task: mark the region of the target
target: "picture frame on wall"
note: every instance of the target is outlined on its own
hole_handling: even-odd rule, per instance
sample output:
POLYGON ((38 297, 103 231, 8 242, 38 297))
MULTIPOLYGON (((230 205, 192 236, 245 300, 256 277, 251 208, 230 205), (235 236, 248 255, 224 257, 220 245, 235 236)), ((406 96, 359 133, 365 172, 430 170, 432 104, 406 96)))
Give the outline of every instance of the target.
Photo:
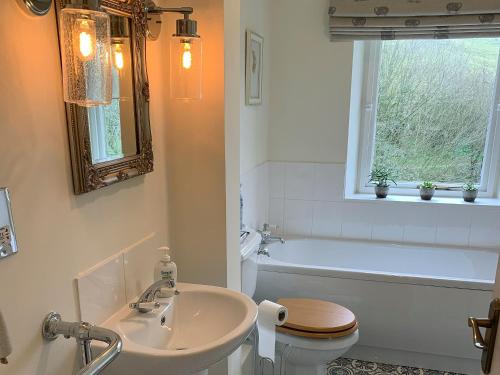
POLYGON ((258 105, 262 104, 262 87, 263 65, 263 54, 264 50, 263 48, 264 40, 262 36, 248 29, 246 32, 246 105, 258 105))

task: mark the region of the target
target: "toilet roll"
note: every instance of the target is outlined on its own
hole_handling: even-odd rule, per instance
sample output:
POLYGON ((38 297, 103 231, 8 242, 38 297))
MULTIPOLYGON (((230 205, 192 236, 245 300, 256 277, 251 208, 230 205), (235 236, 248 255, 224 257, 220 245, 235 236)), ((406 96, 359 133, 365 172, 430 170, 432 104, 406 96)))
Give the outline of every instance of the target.
POLYGON ((12 348, 10 342, 9 335, 8 337, 7 327, 1 311, 0 312, 0 363, 3 364, 7 364, 7 358, 12 352, 12 348))
POLYGON ((275 355, 275 346, 276 338, 275 327, 283 325, 286 321, 288 317, 288 312, 286 307, 267 300, 265 300, 258 305, 258 316, 257 323, 259 340, 258 349, 259 357, 271 359, 274 363, 275 355))

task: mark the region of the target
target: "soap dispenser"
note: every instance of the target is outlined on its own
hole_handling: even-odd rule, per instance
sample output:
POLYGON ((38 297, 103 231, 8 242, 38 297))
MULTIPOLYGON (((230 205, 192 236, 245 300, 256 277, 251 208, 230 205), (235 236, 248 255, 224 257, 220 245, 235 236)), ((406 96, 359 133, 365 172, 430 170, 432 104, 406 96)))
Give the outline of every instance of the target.
MULTIPOLYGON (((172 261, 169 253, 170 249, 167 246, 157 248, 163 254, 160 260, 157 264, 155 268, 154 275, 154 280, 157 281, 162 280, 166 280, 170 279, 177 283, 177 268, 176 264, 172 261)), ((163 289, 168 289, 163 287, 159 297, 169 297, 170 293, 163 292, 163 289)))

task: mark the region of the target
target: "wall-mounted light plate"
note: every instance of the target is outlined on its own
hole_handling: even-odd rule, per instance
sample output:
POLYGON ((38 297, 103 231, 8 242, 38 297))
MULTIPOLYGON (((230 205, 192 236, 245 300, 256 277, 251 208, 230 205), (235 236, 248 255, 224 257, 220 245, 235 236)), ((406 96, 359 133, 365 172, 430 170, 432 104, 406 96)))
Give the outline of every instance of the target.
POLYGON ((157 40, 161 32, 161 26, 162 22, 160 14, 148 14, 147 17, 147 36, 148 40, 155 41, 157 40))
MULTIPOLYGON (((161 18, 161 14, 157 13, 147 13, 147 36, 148 40, 153 41, 157 40, 161 32, 162 21, 161 18)), ((152 9, 156 8, 156 4, 152 0, 148 0, 146 4, 148 9, 152 9)))
POLYGON ((18 252, 11 207, 10 200, 7 188, 0 188, 0 260, 14 254, 18 252))
POLYGON ((52 2, 52 0, 23 0, 26 6, 30 11, 36 15, 41 16, 46 14, 49 12, 52 2))

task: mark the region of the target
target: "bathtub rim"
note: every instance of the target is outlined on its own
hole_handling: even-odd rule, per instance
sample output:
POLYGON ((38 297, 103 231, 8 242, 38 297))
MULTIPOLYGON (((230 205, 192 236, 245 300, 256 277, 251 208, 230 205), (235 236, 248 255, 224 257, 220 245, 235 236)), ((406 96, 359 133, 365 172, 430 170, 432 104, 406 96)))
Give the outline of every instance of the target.
MULTIPOLYGON (((364 270, 352 268, 339 268, 314 265, 304 265, 286 262, 270 257, 259 255, 258 264, 258 270, 263 271, 324 277, 347 279, 398 284, 417 285, 433 287, 441 287, 474 290, 489 291, 493 291, 495 280, 445 277, 422 275, 417 274, 389 273, 380 271, 364 270)), ((442 246, 434 244, 402 243, 387 241, 361 240, 355 239, 295 236, 287 236, 286 241, 335 241, 355 243, 388 246, 401 249, 416 247, 420 247, 428 249, 478 251, 492 253, 500 257, 500 251, 496 249, 486 248, 475 248, 455 246, 442 246)), ((282 244, 273 244, 267 245, 272 249, 273 246, 279 246, 282 244)))

